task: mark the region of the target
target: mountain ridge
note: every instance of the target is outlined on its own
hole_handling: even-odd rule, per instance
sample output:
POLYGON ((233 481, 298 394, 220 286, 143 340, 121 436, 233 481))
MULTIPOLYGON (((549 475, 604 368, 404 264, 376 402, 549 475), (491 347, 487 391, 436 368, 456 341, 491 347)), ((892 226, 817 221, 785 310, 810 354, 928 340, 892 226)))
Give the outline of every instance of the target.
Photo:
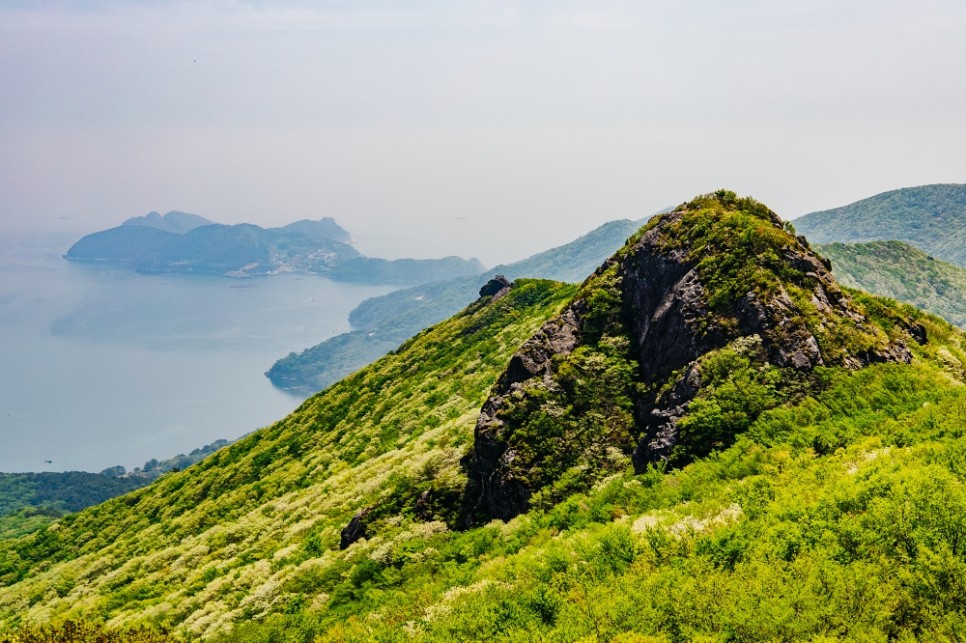
POLYGON ((946 261, 966 267, 966 184, 935 184, 891 190, 838 208, 807 214, 792 221, 795 228, 813 243, 820 245, 834 242, 849 243, 894 240, 903 241, 946 261))
MULTIPOLYGON (((514 355, 484 406, 474 432, 474 446, 464 460, 469 479, 467 503, 486 520, 497 518, 508 520, 530 509, 532 496, 559 497, 554 487, 573 470, 595 471, 603 477, 623 466, 614 451, 630 458, 639 475, 658 462, 679 467, 716 449, 727 448, 756 414, 787 399, 779 388, 807 390, 815 367, 838 365, 854 370, 875 362, 909 362, 912 356, 902 341, 878 330, 834 281, 825 262, 790 232, 776 214, 757 202, 721 191, 696 199, 654 219, 583 285, 581 292, 559 317, 552 319, 514 355), (726 427, 719 422, 688 422, 683 419, 715 377, 710 361, 746 359, 756 364, 760 387, 769 389, 769 399, 742 421, 726 427), (589 423, 596 425, 600 435, 583 428, 589 423)), ((481 520, 469 515, 469 525, 481 520)))
POLYGON ((120 225, 125 226, 146 226, 177 234, 183 234, 197 227, 214 224, 215 222, 199 215, 177 211, 170 211, 162 215, 154 210, 145 215, 127 219, 120 225))

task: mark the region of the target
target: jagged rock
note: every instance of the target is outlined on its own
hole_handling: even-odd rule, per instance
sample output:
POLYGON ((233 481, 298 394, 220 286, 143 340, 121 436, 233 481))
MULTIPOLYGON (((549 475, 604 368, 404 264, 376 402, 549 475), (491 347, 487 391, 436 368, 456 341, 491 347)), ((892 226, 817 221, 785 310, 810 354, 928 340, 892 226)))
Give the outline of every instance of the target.
MULTIPOLYGON (((885 342, 873 349, 841 354, 830 351, 824 356, 819 341, 806 324, 806 314, 783 286, 767 296, 750 291, 733 304, 732 317, 722 315, 717 323, 711 323, 696 262, 681 248, 668 252, 664 231, 682 219, 684 212, 679 210, 672 213, 637 241, 622 266, 622 294, 644 383, 658 382, 670 372, 686 369, 691 374, 699 357, 740 337, 759 336, 768 361, 776 366, 808 371, 822 365, 838 365, 855 368, 882 361, 909 362, 911 354, 902 343, 885 342)), ((635 404, 642 435, 633 457, 637 469, 667 458, 676 440, 676 424, 700 388, 693 385, 694 375, 689 380, 676 383, 664 396, 645 395, 635 404)), ((811 291, 810 302, 819 315, 863 328, 871 323, 853 304, 851 299, 835 282, 824 261, 796 238, 781 250, 782 263, 799 276, 797 286, 811 291)), ((777 216, 771 219, 777 227, 783 227, 777 216)))
MULTIPOLYGON (((528 510, 534 493, 547 487, 547 461, 555 455, 593 476, 608 460, 601 454, 609 448, 631 457, 637 471, 670 457, 680 439, 678 424, 702 389, 701 359, 711 352, 733 346, 753 352, 756 359, 801 380, 817 366, 839 366, 855 369, 880 361, 910 362, 911 354, 905 344, 874 324, 833 280, 828 263, 809 249, 807 242, 790 234, 779 217, 762 205, 724 192, 700 198, 664 215, 592 275, 577 298, 519 349, 485 401, 474 431, 474 446, 462 462, 469 479, 463 501, 467 525, 484 518, 508 519, 528 510), (549 436, 536 444, 532 426, 520 437, 516 432, 529 416, 513 409, 537 410, 548 417, 571 417, 577 425, 603 416, 621 419, 620 412, 579 409, 572 390, 574 365, 563 367, 579 347, 595 352, 604 363, 621 342, 604 338, 615 333, 625 336, 626 359, 634 364, 634 380, 619 393, 633 399, 632 445, 619 430, 602 441, 585 435, 549 436), (706 232, 713 220, 739 208, 754 233, 761 234, 760 256, 743 254, 742 239, 706 232), (753 287, 731 296, 727 288, 745 278, 753 287), (608 319, 600 310, 609 295, 616 300, 614 313, 608 319), (704 239, 724 239, 722 246, 702 245, 704 239), (740 270, 760 271, 757 282, 740 270)), ((925 342, 925 334, 907 328, 909 336, 925 342)), ((613 401, 599 399, 602 409, 613 401)))

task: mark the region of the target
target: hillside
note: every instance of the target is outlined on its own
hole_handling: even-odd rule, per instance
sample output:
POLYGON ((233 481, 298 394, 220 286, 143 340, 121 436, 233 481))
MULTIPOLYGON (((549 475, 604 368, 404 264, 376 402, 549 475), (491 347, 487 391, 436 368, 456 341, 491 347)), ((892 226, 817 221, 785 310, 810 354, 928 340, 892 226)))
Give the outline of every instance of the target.
POLYGON ((213 633, 244 614, 251 616, 291 600, 290 590, 321 572, 319 556, 339 543, 339 532, 358 509, 407 485, 427 485, 443 489, 458 483, 452 474, 486 393, 512 352, 573 293, 573 288, 546 282, 522 282, 498 301, 481 300, 461 314, 414 338, 399 350, 310 400, 287 418, 228 447, 185 471, 170 474, 148 487, 71 516, 21 541, 0 543, 0 623, 26 615, 35 620, 73 612, 102 613, 123 621, 181 622, 197 631, 213 633), (268 583, 288 586, 280 593, 254 598, 268 583), (272 571, 269 552, 278 552, 279 567, 272 571))
POLYGON ((966 269, 937 259, 914 247, 899 241, 880 241, 860 244, 829 244, 819 247, 819 252, 831 260, 835 277, 844 285, 899 300, 938 315, 962 328, 966 328, 966 269))
POLYGON ((455 255, 442 258, 426 260, 404 259, 391 260, 363 257, 352 259, 335 265, 327 274, 331 279, 344 282, 375 283, 402 285, 410 285, 414 283, 426 283, 438 281, 442 276, 477 276, 485 271, 485 266, 476 259, 465 260, 455 255))
POLYGON ((814 244, 825 244, 834 242, 851 243, 885 240, 897 240, 909 243, 940 259, 966 267, 966 184, 939 184, 893 190, 839 208, 808 214, 794 220, 794 227, 814 244))
POLYGON ((455 314, 472 301, 477 291, 491 277, 501 274, 511 279, 526 277, 549 279, 567 282, 580 282, 622 245, 625 241, 643 222, 620 220, 607 223, 569 243, 537 254, 517 262, 499 266, 474 276, 465 276, 416 286, 368 299, 355 308, 349 315, 354 330, 328 339, 314 346, 279 359, 265 374, 279 388, 309 393, 315 392, 370 363, 395 348, 407 338, 426 328, 455 314))
POLYGON ((80 510, 124 493, 143 485, 139 480, 77 471, 62 473, 0 473, 0 540, 25 534, 40 528, 66 513, 80 510))
POLYGON ((723 191, 697 198, 654 220, 578 288, 537 281, 494 284, 464 312, 421 333, 393 353, 308 400, 293 414, 180 473, 71 517, 23 539, 0 543, 0 623, 106 619, 110 628, 141 624, 216 641, 423 641, 954 640, 966 627, 966 472, 963 468, 966 336, 942 320, 908 306, 839 288, 824 263, 763 205, 723 191))

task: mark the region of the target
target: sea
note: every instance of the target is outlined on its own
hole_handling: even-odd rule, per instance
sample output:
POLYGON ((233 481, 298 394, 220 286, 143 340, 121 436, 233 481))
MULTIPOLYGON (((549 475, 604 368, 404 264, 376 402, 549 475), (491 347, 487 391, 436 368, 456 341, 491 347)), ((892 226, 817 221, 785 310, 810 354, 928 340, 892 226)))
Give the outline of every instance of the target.
POLYGON ((221 439, 233 440, 284 417, 305 399, 273 387, 263 373, 279 358, 349 330, 348 313, 364 299, 392 291, 392 287, 340 284, 319 276, 287 274, 246 280, 215 276, 143 275, 119 268, 70 262, 62 256, 79 235, 40 233, 0 236, 0 472, 99 470, 118 465, 131 469, 153 459, 163 460, 221 439))

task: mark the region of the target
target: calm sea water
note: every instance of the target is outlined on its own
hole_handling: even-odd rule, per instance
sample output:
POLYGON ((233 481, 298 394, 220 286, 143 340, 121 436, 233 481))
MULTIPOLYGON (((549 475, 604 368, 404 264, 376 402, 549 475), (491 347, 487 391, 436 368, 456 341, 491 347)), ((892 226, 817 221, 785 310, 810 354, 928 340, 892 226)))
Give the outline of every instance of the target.
POLYGON ((274 388, 263 374, 277 358, 348 330, 347 313, 363 299, 388 292, 392 288, 338 284, 321 277, 288 275, 241 281, 219 277, 146 276, 115 269, 67 262, 61 256, 76 237, 48 235, 22 235, 0 237, 0 472, 98 470, 118 464, 133 468, 152 458, 164 459, 222 438, 234 439, 285 416, 303 400, 274 388))

